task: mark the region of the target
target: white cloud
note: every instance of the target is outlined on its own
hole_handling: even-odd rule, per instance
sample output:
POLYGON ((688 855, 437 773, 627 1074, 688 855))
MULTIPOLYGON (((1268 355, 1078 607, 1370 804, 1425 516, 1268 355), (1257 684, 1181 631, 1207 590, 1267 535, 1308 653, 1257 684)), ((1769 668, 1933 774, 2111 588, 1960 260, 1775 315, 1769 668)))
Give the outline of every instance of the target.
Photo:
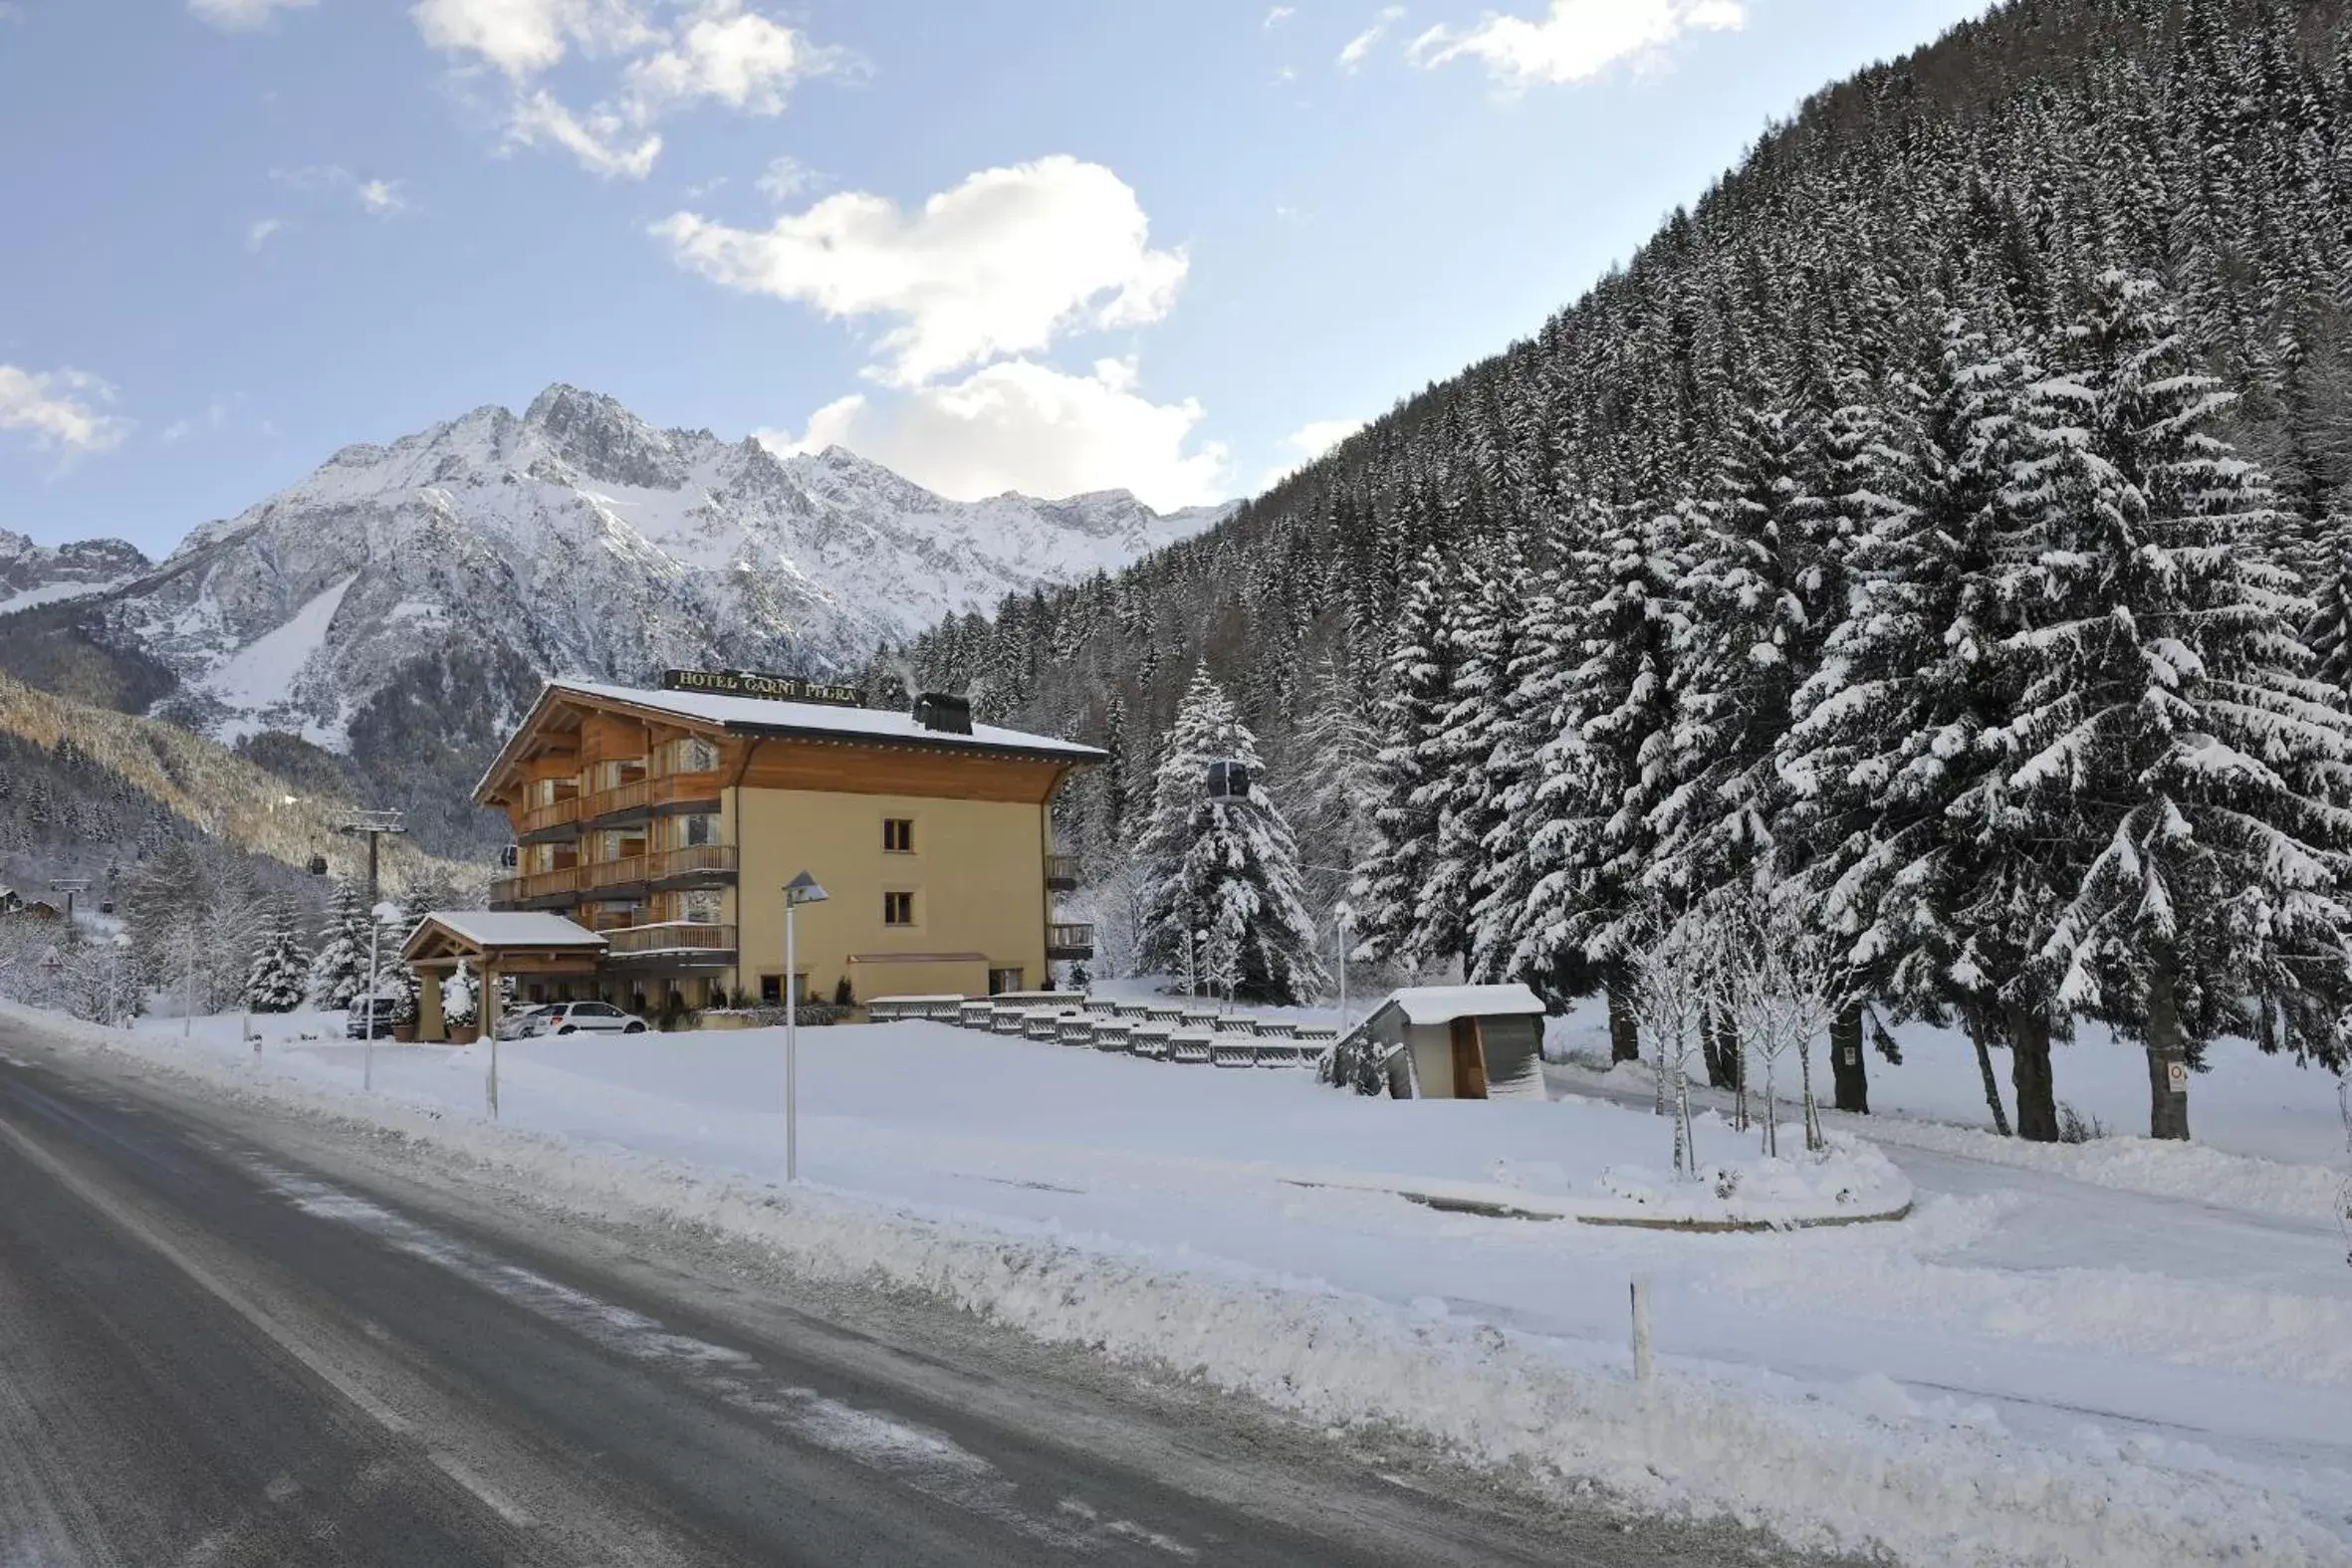
POLYGON ((509 145, 532 146, 550 142, 572 152, 585 168, 603 177, 643 178, 653 167, 663 142, 658 134, 649 132, 634 138, 618 114, 606 110, 591 111, 585 119, 575 114, 544 89, 517 98, 506 124, 509 145))
POLYGON ((755 182, 756 188, 776 203, 781 204, 823 183, 823 177, 791 155, 785 154, 773 158, 755 182))
POLYGON ((223 30, 238 31, 252 30, 265 25, 277 10, 301 8, 314 4, 316 0, 187 0, 187 9, 200 19, 223 30))
POLYGON ((1271 30, 1296 14, 1295 7, 1288 5, 1275 5, 1267 14, 1262 24, 1263 30, 1271 30))
POLYGON ((1336 63, 1340 71, 1355 72, 1395 23, 1405 15, 1404 7, 1392 5, 1382 9, 1369 27, 1349 40, 1340 51, 1336 63))
POLYGON ((99 376, 68 368, 44 373, 0 362, 0 430, 29 430, 37 448, 63 447, 70 454, 108 450, 119 444, 128 431, 128 423, 103 411, 103 405, 113 402, 116 390, 99 376))
POLYGON ((290 227, 288 220, 276 217, 267 217, 251 223, 246 232, 245 246, 250 254, 259 254, 272 239, 290 227))
POLYGON ((793 29, 743 9, 742 0, 707 0, 679 32, 671 46, 633 61, 627 69, 625 90, 629 112, 639 123, 646 123, 670 106, 707 98, 759 115, 782 113, 790 86, 802 77, 839 69, 845 58, 837 52, 816 48, 793 29))
POLYGON ((733 229, 683 211, 652 227, 680 263, 725 287, 806 303, 833 319, 887 317, 897 321, 878 340, 892 358, 881 378, 906 386, 998 356, 1044 349, 1057 336, 1076 328, 1108 329, 1152 323, 1167 314, 1188 267, 1184 252, 1150 249, 1147 219, 1133 191, 1105 167, 1058 154, 1026 164, 977 172, 908 215, 883 196, 840 193, 761 230, 733 229))
POLYGON ((406 209, 409 204, 399 188, 406 182, 399 179, 361 179, 343 167, 331 164, 270 169, 269 178, 285 188, 308 194, 349 191, 363 211, 372 216, 388 217, 406 209))
POLYGON ((1536 20, 1491 14, 1466 32, 1437 26, 1413 41, 1408 54, 1415 64, 1428 69, 1467 57, 1483 62, 1490 74, 1513 86, 1577 83, 1590 80, 1620 61, 1648 59, 1690 31, 1737 31, 1745 25, 1748 0, 1551 0, 1547 11, 1536 20))
POLYGON ((574 45, 592 55, 629 53, 653 43, 660 37, 628 0, 418 0, 409 13, 427 45, 454 54, 473 54, 517 82, 556 66, 574 45))
POLYGON ((370 179, 356 185, 356 194, 362 208, 371 215, 388 216, 406 209, 407 201, 399 192, 399 186, 404 182, 397 180, 370 179))
POLYGON ((761 438, 779 452, 814 451, 837 443, 952 498, 972 500, 1013 490, 1049 498, 1122 487, 1159 510, 1214 501, 1226 494, 1227 450, 1217 442, 1188 447, 1203 411, 1196 400, 1156 404, 1136 391, 1136 369, 1130 361, 1101 359, 1089 375, 1072 375, 1023 358, 991 364, 961 381, 894 394, 853 394, 819 409, 800 438, 768 431, 761 438))
POLYGON ((551 144, 569 150, 592 173, 642 178, 658 159, 662 142, 646 130, 655 120, 675 110, 706 101, 764 116, 782 112, 791 85, 809 76, 853 70, 856 64, 846 52, 815 45, 803 33, 746 8, 745 0, 697 0, 691 5, 656 6, 651 0, 418 0, 409 13, 428 45, 501 72, 512 96, 504 126, 507 146, 551 144), (606 96, 585 112, 573 112, 537 81, 575 53, 625 62, 606 96), (672 24, 663 11, 686 13, 672 24))
POLYGON ((1320 457, 1363 428, 1365 421, 1354 419, 1325 419, 1310 421, 1285 437, 1279 445, 1295 456, 1293 461, 1270 469, 1261 481, 1260 490, 1268 489, 1300 467, 1320 457))

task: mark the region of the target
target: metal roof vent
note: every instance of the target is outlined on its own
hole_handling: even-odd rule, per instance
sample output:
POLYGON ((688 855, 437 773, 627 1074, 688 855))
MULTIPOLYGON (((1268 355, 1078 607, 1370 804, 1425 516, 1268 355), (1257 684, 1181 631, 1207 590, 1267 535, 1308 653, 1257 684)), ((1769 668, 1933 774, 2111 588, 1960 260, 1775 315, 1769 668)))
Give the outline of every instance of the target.
POLYGON ((970 735, 972 731, 971 706, 968 698, 956 695, 926 692, 915 697, 911 714, 919 727, 942 734, 970 735))

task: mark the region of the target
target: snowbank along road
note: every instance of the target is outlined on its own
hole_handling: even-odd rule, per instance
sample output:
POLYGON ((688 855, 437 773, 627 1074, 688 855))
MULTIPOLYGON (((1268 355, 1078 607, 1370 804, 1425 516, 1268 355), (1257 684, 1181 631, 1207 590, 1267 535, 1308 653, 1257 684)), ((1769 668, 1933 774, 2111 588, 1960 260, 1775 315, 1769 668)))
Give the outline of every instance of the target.
POLYGON ((515 1193, 482 1192, 389 1146, 202 1098, 118 1065, 57 1060, 34 1032, 0 1022, 0 1564, 53 1568, 153 1563, 1471 1564, 1621 1565, 1789 1562, 1750 1535, 1541 1508, 1409 1449, 1337 1444, 1193 1389, 1155 1385, 1033 1346, 921 1302, 795 1286, 702 1236, 552 1219, 515 1193))

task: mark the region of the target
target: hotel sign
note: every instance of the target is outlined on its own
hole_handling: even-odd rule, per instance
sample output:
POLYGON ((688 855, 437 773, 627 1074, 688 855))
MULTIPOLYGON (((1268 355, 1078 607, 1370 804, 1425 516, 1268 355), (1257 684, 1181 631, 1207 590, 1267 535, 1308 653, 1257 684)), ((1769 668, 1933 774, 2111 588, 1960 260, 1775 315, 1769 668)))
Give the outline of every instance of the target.
POLYGON ((817 682, 798 677, 747 671, 714 671, 675 669, 664 671, 661 684, 665 690, 855 707, 864 707, 865 695, 861 689, 850 685, 817 682))

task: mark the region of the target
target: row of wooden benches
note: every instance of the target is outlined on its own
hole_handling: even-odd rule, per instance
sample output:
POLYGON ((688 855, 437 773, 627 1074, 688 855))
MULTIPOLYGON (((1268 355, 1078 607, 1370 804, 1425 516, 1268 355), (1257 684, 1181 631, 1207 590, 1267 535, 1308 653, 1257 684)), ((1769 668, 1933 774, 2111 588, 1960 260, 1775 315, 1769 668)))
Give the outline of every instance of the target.
POLYGON ((1334 1027, 1280 1019, 1192 1011, 1179 1004, 1119 1002, 1073 994, 1028 994, 1019 998, 982 1001, 942 998, 880 999, 868 1006, 873 1019, 926 1017, 1000 1034, 1173 1062, 1241 1066, 1303 1066, 1312 1064, 1337 1036, 1334 1027))

